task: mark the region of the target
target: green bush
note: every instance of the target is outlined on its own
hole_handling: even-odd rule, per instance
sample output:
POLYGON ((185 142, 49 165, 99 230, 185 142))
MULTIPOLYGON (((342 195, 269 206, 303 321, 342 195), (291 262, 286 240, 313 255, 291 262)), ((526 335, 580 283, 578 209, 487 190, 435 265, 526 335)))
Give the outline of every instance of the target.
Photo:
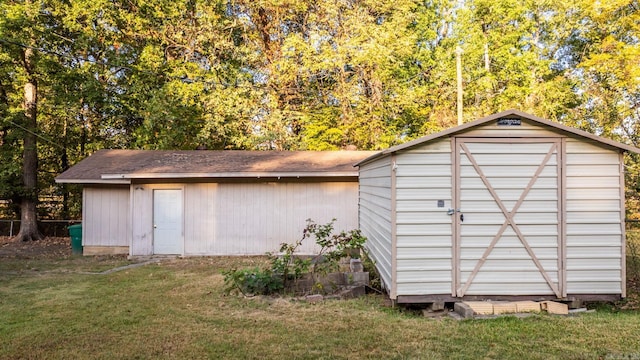
POLYGON ((294 281, 309 273, 316 278, 317 274, 324 275, 339 268, 339 263, 342 258, 349 257, 360 258, 366 239, 358 229, 333 235, 335 218, 325 225, 320 225, 308 218, 302 237, 293 244, 282 243, 278 254, 266 253, 270 259, 271 267, 267 269, 256 268, 250 269, 235 269, 223 272, 226 293, 240 293, 244 295, 270 294, 282 291, 290 281, 294 281), (313 257, 301 257, 296 254, 303 242, 303 241, 313 236, 320 247, 319 253, 313 257))
POLYGON ((238 292, 246 296, 273 294, 280 291, 285 287, 281 277, 273 274, 272 269, 261 269, 257 267, 250 269, 235 269, 223 272, 225 285, 225 293, 229 294, 238 292))

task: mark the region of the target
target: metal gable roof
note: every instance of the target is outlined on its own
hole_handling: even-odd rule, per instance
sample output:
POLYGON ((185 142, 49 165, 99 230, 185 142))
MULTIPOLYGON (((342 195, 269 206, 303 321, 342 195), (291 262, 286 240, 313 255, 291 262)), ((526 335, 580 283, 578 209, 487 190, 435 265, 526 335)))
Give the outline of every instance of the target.
POLYGON ((466 130, 483 125, 501 118, 512 117, 517 117, 557 129, 563 132, 592 140, 602 144, 622 150, 636 153, 640 153, 640 149, 635 147, 595 135, 585 131, 573 128, 541 118, 535 116, 515 109, 512 109, 491 115, 433 134, 416 139, 403 144, 397 145, 377 153, 357 163, 355 167, 384 156, 409 148, 417 146, 435 140, 465 132, 466 130))
POLYGON ((193 179, 216 178, 304 177, 358 177, 353 164, 373 154, 371 151, 235 151, 231 150, 217 151, 194 150, 189 151, 121 150, 99 150, 55 178, 57 183, 128 184, 133 179, 193 179))

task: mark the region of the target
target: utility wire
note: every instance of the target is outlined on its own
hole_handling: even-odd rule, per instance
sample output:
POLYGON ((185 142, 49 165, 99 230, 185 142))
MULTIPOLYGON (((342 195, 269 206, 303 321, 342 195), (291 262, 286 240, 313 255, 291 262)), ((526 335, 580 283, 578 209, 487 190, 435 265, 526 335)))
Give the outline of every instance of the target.
POLYGON ((52 145, 61 149, 66 149, 63 146, 29 129, 28 129, 21 125, 16 123, 11 120, 7 119, 4 119, 8 122, 12 124, 26 132, 35 136, 52 145))

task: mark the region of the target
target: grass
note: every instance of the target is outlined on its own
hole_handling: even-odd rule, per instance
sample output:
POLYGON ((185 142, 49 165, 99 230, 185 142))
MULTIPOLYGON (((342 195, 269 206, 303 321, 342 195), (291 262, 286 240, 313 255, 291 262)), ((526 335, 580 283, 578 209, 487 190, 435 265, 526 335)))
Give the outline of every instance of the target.
POLYGON ((330 301, 314 304, 282 298, 243 298, 222 295, 223 279, 220 271, 232 267, 254 266, 265 260, 260 258, 202 258, 178 259, 101 275, 88 273, 102 271, 107 262, 116 267, 127 261, 121 258, 92 259, 69 258, 59 260, 33 261, 30 266, 47 270, 16 271, 18 260, 4 260, 0 266, 0 359, 113 358, 139 359, 180 358, 304 359, 309 358, 344 359, 432 359, 450 358, 467 359, 546 359, 639 358, 640 352, 640 312, 603 305, 597 312, 568 317, 538 315, 522 319, 510 316, 496 319, 456 321, 448 318, 437 320, 427 319, 407 310, 385 307, 383 297, 374 295, 347 301, 330 301))
POLYGON ((100 256, 92 257, 71 256, 57 259, 48 258, 44 259, 4 259, 0 260, 0 274, 15 273, 24 274, 38 272, 74 272, 78 273, 82 272, 97 273, 118 267, 135 263, 135 261, 129 260, 122 256, 100 256))

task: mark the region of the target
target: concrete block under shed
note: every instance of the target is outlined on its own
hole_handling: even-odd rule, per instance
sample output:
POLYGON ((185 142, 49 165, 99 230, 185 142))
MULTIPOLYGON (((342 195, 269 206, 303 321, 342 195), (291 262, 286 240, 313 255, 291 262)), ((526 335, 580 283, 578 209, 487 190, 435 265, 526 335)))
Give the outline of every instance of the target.
POLYGON ((537 312, 541 311, 541 308, 540 303, 533 301, 519 301, 514 303, 516 306, 516 311, 519 313, 533 312, 537 312))
POLYGON ((494 314, 494 307, 492 303, 491 302, 481 301, 465 301, 463 303, 470 307, 473 310, 474 314, 485 315, 490 315, 494 314))
POLYGON ((541 305, 541 309, 546 311, 551 314, 555 314, 566 315, 568 314, 568 306, 565 304, 552 301, 544 301, 540 303, 541 305))
POLYGON ((500 314, 512 314, 518 312, 516 304, 513 302, 506 302, 504 303, 493 303, 493 314, 499 315, 500 314))
POLYGON ((463 302, 456 302, 454 305, 454 312, 458 314, 463 318, 472 318, 474 314, 474 311, 470 306, 463 302))
POLYGON ((441 311, 445 309, 445 302, 441 301, 437 301, 432 303, 431 302, 428 306, 428 309, 432 311, 441 311))
POLYGON ((569 312, 567 304, 551 301, 544 301, 540 302, 530 301, 518 301, 514 302, 498 301, 465 301, 463 302, 458 302, 454 304, 454 311, 464 318, 472 318, 476 315, 489 315, 518 314, 545 311, 551 314, 567 315, 569 312))

